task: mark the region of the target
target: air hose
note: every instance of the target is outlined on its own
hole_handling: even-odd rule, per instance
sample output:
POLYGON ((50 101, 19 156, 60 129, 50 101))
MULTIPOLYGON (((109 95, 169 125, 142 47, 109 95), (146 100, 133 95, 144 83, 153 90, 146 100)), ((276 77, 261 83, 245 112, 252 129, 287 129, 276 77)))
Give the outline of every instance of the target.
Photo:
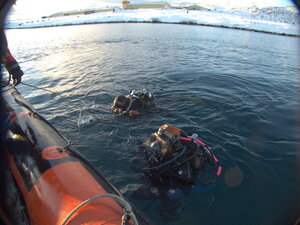
POLYGON ((186 152, 187 148, 186 146, 183 146, 183 148, 181 152, 169 160, 159 165, 154 167, 144 168, 142 169, 145 170, 153 170, 161 168, 173 162, 178 158, 184 154, 186 152))

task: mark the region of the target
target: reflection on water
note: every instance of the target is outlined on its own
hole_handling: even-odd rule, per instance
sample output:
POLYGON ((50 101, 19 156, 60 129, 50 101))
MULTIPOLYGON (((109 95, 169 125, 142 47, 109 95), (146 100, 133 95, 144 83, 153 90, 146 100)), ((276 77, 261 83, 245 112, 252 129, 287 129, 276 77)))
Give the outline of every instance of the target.
POLYGON ((69 139, 76 148, 80 151, 117 187, 152 219, 158 224, 201 224, 205 225, 218 224, 270 224, 274 225, 291 224, 295 214, 297 190, 296 181, 296 116, 297 96, 296 92, 297 72, 297 38, 287 37, 242 31, 193 26, 154 24, 102 24, 92 25, 20 30, 8 30, 7 34, 12 51, 17 58, 25 73, 23 81, 39 87, 43 87, 59 93, 62 97, 43 91, 20 85, 19 90, 34 106, 43 115, 69 139), (196 134, 211 147, 223 166, 223 174, 216 184, 208 186, 195 184, 188 193, 174 202, 158 198, 142 200, 131 194, 140 188, 152 187, 146 177, 135 169, 132 159, 136 156, 139 144, 144 141, 160 126, 166 123, 171 123, 186 131, 196 134), (146 88, 154 94, 158 106, 157 109, 135 118, 113 115, 109 109, 115 96, 126 93, 133 88, 146 88))

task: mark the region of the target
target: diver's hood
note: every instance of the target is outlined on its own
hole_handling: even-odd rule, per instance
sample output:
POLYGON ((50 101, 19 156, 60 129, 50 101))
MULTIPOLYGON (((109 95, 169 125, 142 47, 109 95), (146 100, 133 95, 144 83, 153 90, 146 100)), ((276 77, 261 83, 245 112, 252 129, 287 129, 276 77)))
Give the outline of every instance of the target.
POLYGON ((153 146, 156 150, 159 146, 160 148, 160 153, 161 159, 171 156, 172 154, 178 150, 179 143, 180 139, 180 130, 177 128, 173 126, 169 126, 168 124, 165 124, 159 128, 158 131, 152 134, 152 138, 155 138, 155 142, 153 142, 153 146))
POLYGON ((123 95, 116 97, 113 103, 113 106, 111 107, 115 108, 119 108, 123 110, 124 112, 127 109, 130 103, 130 99, 123 95))

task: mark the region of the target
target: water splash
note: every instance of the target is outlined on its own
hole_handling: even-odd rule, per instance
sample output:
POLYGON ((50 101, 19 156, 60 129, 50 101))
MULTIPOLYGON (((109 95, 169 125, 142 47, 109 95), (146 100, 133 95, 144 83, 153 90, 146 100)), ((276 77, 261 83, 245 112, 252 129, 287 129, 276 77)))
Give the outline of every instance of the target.
POLYGON ((94 120, 94 117, 91 115, 83 115, 85 114, 83 110, 80 110, 77 122, 77 125, 80 132, 80 129, 82 126, 90 124, 90 122, 94 120))

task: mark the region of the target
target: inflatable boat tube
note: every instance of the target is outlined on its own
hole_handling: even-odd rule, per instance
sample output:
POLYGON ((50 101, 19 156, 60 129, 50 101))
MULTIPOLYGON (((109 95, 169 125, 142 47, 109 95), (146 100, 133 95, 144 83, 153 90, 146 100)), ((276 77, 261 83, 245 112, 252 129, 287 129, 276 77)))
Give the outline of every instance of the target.
POLYGON ((62 136, 48 121, 39 114, 35 110, 21 95, 13 86, 7 86, 2 89, 4 117, 1 128, 4 135, 3 151, 1 153, 1 197, 0 215, 4 223, 11 224, 50 225, 109 224, 154 224, 136 208, 127 202, 117 189, 108 181, 87 161, 85 157, 72 147, 67 139, 62 136))

